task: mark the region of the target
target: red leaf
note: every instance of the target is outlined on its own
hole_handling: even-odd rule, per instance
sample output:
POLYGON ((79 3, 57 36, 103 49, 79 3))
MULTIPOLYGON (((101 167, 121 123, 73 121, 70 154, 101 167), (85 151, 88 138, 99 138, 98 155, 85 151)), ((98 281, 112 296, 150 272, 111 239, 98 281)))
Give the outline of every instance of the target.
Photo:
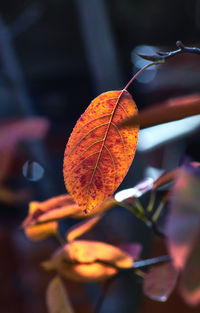
POLYGON ((200 262, 200 246, 199 235, 196 243, 191 252, 190 256, 189 256, 184 270, 181 276, 180 285, 180 291, 182 295, 184 300, 189 304, 191 305, 195 305, 200 304, 200 268, 199 270, 200 262))
POLYGON ((166 263, 161 265, 152 267, 146 275, 143 285, 143 290, 145 294, 145 295, 154 300, 164 302, 166 301, 173 290, 176 284, 177 279, 178 275, 178 271, 176 270, 175 269, 171 263, 166 263))
POLYGON ((192 249, 198 235, 200 224, 200 209, 199 205, 200 201, 200 179, 191 172, 185 168, 180 169, 178 178, 172 192, 171 201, 170 200, 171 206, 169 216, 167 220, 166 227, 166 232, 168 240, 168 245, 174 266, 182 270, 192 249))

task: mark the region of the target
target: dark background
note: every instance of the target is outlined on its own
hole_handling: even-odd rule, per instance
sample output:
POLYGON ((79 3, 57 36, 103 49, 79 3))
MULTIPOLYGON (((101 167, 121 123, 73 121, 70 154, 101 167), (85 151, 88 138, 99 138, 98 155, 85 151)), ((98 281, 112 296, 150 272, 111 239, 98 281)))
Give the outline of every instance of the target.
MULTIPOLYGON (((189 45, 198 45, 200 33, 200 0, 175 0, 171 1, 159 0, 73 0, 25 1, 6 0, 0 2, 0 119, 2 123, 11 117, 46 116, 51 124, 47 137, 39 143, 25 144, 19 147, 19 156, 15 161, 13 174, 8 177, 6 184, 13 188, 26 187, 32 190, 31 200, 43 200, 65 192, 62 174, 63 155, 66 143, 76 121, 94 97, 104 91, 123 88, 137 69, 134 59, 136 47, 153 46, 162 51, 176 49, 175 42, 180 40, 189 45), (44 177, 33 183, 22 175, 23 162, 30 159, 37 161, 44 169, 44 177)), ((5 313, 46 312, 44 297, 45 289, 51 276, 40 270, 39 265, 58 245, 53 239, 42 243, 30 243, 18 227, 27 213, 28 204, 9 205, 2 202, 0 210, 1 277, 0 304, 0 311, 5 313)), ((155 79, 148 84, 136 82, 129 88, 139 108, 173 97, 199 91, 200 76, 199 69, 200 62, 197 56, 177 56, 160 69, 155 79)), ((169 169, 178 165, 184 154, 199 162, 199 133, 163 145, 149 152, 137 153, 133 164, 121 188, 132 186, 145 175, 145 169, 150 166, 160 169, 169 169)), ((136 241, 143 242, 145 247, 143 257, 148 256, 149 251, 147 239, 152 234, 139 222, 121 209, 116 208, 115 212, 110 213, 100 229, 101 235, 94 233, 99 239, 114 243, 118 241, 136 241)), ((106 299, 102 312, 135 312, 139 302, 140 289, 133 279, 126 277, 116 284, 106 299)), ((67 282, 67 287, 77 312, 90 312, 101 290, 98 286, 87 286, 84 290, 76 284, 67 282)), ((182 312, 189 312, 189 307, 180 303, 176 295, 175 302, 171 301, 168 311, 177 312, 176 303, 182 312)), ((163 310, 168 306, 157 304, 152 310, 163 310)), ((151 301, 145 308, 141 312, 150 312, 151 301)), ((69 221, 64 225, 68 227, 74 221, 69 221)))

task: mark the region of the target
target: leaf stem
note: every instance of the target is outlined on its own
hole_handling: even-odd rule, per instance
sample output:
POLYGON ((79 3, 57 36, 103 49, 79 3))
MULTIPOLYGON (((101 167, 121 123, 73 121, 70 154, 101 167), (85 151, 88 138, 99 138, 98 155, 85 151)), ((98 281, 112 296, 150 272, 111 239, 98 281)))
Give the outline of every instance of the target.
POLYGON ((123 90, 127 90, 134 80, 146 69, 154 65, 156 65, 164 63, 164 60, 160 60, 152 63, 150 63, 146 65, 137 72, 131 79, 123 89, 123 90))

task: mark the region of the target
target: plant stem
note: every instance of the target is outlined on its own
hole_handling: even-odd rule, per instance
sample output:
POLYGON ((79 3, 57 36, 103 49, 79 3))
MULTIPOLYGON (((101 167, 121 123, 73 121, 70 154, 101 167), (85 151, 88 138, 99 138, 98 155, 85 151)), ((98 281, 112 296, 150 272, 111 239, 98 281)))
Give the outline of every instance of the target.
POLYGON ((165 256, 161 256, 149 259, 138 261, 135 262, 133 268, 140 268, 147 267, 149 266, 158 264, 166 262, 171 260, 171 257, 168 255, 163 255, 165 256))
POLYGON ((184 45, 181 41, 177 41, 176 44, 176 45, 178 49, 168 52, 159 52, 155 55, 149 55, 137 54, 141 57, 147 60, 152 61, 164 61, 170 58, 180 54, 188 53, 200 55, 200 48, 194 47, 189 47, 184 45))
POLYGON ((164 63, 164 62, 163 60, 159 60, 159 61, 154 62, 146 65, 137 72, 131 79, 124 88, 123 90, 127 90, 128 88, 137 77, 146 69, 154 65, 156 65, 164 63))

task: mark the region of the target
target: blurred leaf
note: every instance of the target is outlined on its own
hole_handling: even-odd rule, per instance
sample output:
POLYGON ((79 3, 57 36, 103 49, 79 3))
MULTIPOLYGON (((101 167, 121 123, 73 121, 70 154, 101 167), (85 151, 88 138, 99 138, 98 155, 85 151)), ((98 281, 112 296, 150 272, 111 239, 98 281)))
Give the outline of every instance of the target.
POLYGON ((104 201, 98 206, 97 205, 96 210, 86 215, 74 201, 70 195, 68 194, 54 197, 43 202, 38 202, 34 201, 29 203, 29 213, 27 217, 22 224, 23 228, 30 225, 34 225, 38 223, 42 223, 52 221, 63 219, 68 217, 79 218, 89 218, 98 214, 106 211, 110 209, 116 205, 117 201, 112 197, 108 198, 104 201))
POLYGON ((186 96, 176 98, 165 101, 157 105, 140 111, 139 114, 133 116, 119 123, 120 128, 127 127, 134 127, 139 124, 141 128, 144 128, 160 124, 177 120, 185 118, 191 116, 195 115, 200 114, 200 95, 198 92, 197 94, 193 94, 186 96))
POLYGON ((138 125, 133 129, 125 129, 119 130, 116 125, 122 120, 128 116, 136 115, 137 108, 130 94, 125 90, 118 90, 104 93, 100 95, 92 101, 86 110, 81 116, 73 130, 66 147, 64 161, 63 171, 66 187, 69 192, 72 196, 76 203, 78 203, 82 210, 88 213, 108 197, 112 195, 124 178, 133 160, 137 144, 138 130, 138 125))
POLYGON ((48 130, 49 126, 49 121, 45 118, 37 117, 35 118, 31 118, 21 119, 23 118, 16 119, 12 119, 0 124, 0 150, 4 148, 6 146, 12 146, 18 144, 18 142, 23 140, 38 139, 43 138, 46 134, 48 130))
POLYGON ((81 281, 85 282, 92 281, 101 281, 106 279, 116 274, 119 268, 128 268, 132 267, 134 262, 132 257, 120 249, 116 247, 102 242, 81 240, 77 240, 70 243, 66 245, 55 253, 50 260, 43 263, 43 267, 47 270, 55 269, 63 276, 70 279, 77 281, 81 281))
POLYGON ((43 240, 51 236, 56 235, 57 235, 58 231, 58 226, 57 222, 48 222, 50 223, 46 223, 38 225, 29 226, 25 228, 25 233, 28 238, 33 241, 38 241, 43 240))
POLYGON ((69 194, 64 194, 66 195, 59 195, 61 196, 54 197, 42 202, 38 202, 34 201, 29 204, 29 212, 28 216, 24 221, 22 225, 25 227, 31 225, 35 225, 33 224, 40 223, 50 221, 57 220, 71 216, 75 214, 80 211, 80 209, 69 194))
POLYGON ((186 265, 183 272, 182 273, 180 283, 180 291, 182 295, 184 300, 189 304, 191 305, 195 305, 200 304, 200 268, 199 270, 200 264, 200 244, 199 237, 198 235, 198 239, 195 245, 192 250, 190 255, 186 263, 186 265))
POLYGON ((93 228, 100 220, 103 216, 102 213, 91 218, 86 220, 86 221, 81 222, 70 228, 66 235, 66 238, 68 242, 70 242, 77 238, 81 236, 93 228))
POLYGON ((18 190, 19 191, 14 191, 6 187, 2 186, 0 186, 0 201, 7 204, 11 205, 15 204, 14 205, 23 203, 27 203, 31 196, 31 194, 30 190, 26 188, 18 190))
POLYGON ((141 255, 142 249, 142 245, 138 243, 124 243, 117 246, 119 247, 119 248, 129 254, 134 260, 134 261, 139 260, 141 255))
MULTIPOLYGON (((173 181, 175 181, 179 174, 180 168, 179 168, 172 169, 174 170, 164 172, 161 176, 156 179, 153 184, 153 189, 158 189, 160 187, 173 181)), ((191 162, 188 164, 192 167, 196 168, 200 167, 200 163, 198 162, 191 162)))
POLYGON ((48 313, 73 313, 74 311, 71 304, 65 287, 64 286, 60 277, 56 276, 50 282, 47 289, 46 296, 46 300, 48 311, 48 313))
POLYGON ((172 181, 174 181, 177 177, 179 173, 179 168, 176 168, 176 169, 169 171, 168 171, 164 173, 154 181, 153 185, 153 189, 157 189, 162 186, 171 182, 172 181))
POLYGON ((183 269, 189 255, 198 236, 200 225, 200 181, 199 177, 195 173, 196 169, 193 167, 185 167, 185 166, 180 169, 179 174, 173 189, 171 197, 170 206, 171 206, 169 215, 167 219, 165 230, 168 241, 168 246, 174 265, 178 268, 183 269))
POLYGON ((166 301, 173 290, 176 284, 177 279, 178 275, 178 271, 175 269, 171 263, 166 263, 152 267, 146 275, 143 284, 143 290, 145 295, 154 300, 164 302, 166 301))

